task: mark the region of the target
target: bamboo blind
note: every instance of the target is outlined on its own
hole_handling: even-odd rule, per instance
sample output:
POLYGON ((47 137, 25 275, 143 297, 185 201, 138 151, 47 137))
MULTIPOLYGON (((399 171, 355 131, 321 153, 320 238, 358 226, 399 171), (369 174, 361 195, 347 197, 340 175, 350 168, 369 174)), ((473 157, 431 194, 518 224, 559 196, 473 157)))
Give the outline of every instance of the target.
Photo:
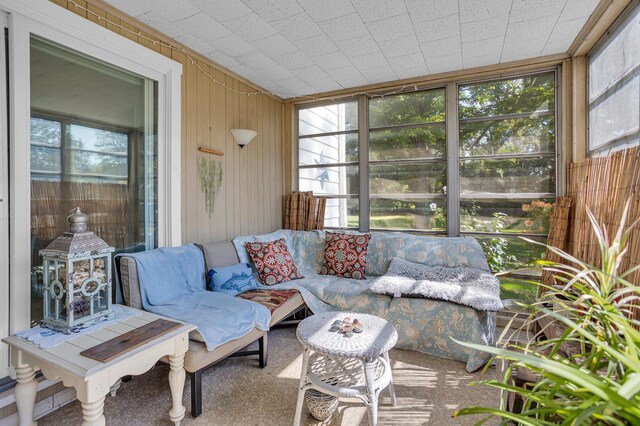
MULTIPOLYGON (((554 208, 551 218, 549 232, 547 240, 547 244, 562 250, 566 251, 569 244, 569 226, 570 212, 573 201, 570 197, 562 197, 557 199, 554 208)), ((554 273, 545 269, 542 274, 542 282, 547 285, 551 285, 555 284, 554 273)), ((547 249, 545 255, 546 261, 559 262, 562 260, 557 254, 547 249)))
MULTIPOLYGON (((610 239, 614 236, 620 224, 622 213, 627 199, 631 200, 630 212, 626 226, 640 218, 640 146, 613 153, 606 157, 591 158, 570 165, 568 192, 574 203, 570 229, 569 252, 576 257, 590 264, 600 266, 600 253, 596 238, 586 213, 587 206, 592 212, 600 224, 605 224, 610 239)), ((618 271, 622 272, 640 263, 640 231, 637 226, 632 232, 628 241, 627 251, 618 271)), ((640 269, 627 277, 630 282, 640 286, 640 269)), ((640 319, 640 310, 636 310, 634 318, 640 319)))
POLYGON ((46 246, 49 242, 68 230, 67 214, 73 208, 80 207, 83 212, 89 215, 89 229, 112 246, 124 248, 127 244, 127 231, 132 231, 135 224, 129 222, 129 190, 127 186, 118 184, 40 181, 32 181, 31 188, 31 229, 32 237, 42 245, 46 246))

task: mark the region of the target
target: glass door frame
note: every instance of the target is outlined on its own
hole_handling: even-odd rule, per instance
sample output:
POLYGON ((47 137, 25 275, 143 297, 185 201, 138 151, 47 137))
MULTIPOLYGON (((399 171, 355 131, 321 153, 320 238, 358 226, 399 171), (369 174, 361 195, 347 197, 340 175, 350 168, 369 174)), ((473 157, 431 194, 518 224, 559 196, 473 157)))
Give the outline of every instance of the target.
POLYGON ((37 36, 156 81, 158 88, 157 98, 158 104, 157 124, 158 154, 158 246, 173 246, 181 244, 180 166, 181 106, 181 81, 182 65, 164 56, 75 14, 46 0, 32 0, 25 2, 18 0, 0 0, 0 10, 8 11, 9 44, 10 106, 9 162, 14 166, 9 175, 10 189, 10 248, 11 257, 9 285, 10 297, 9 334, 30 326, 30 287, 29 283, 30 257, 30 65, 29 55, 31 34, 37 36))

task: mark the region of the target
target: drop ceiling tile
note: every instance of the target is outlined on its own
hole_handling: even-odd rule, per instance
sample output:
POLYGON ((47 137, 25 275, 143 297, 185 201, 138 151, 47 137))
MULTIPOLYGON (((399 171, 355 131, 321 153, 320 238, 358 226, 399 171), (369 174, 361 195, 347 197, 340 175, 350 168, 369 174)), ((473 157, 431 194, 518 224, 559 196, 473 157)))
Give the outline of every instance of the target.
POLYGON ((461 34, 462 42, 477 41, 495 38, 497 36, 502 36, 505 34, 507 26, 508 15, 500 15, 470 22, 461 23, 461 34))
POLYGON ((386 58, 393 58, 413 54, 422 54, 418 41, 414 34, 398 39, 379 42, 379 46, 386 58))
POLYGON ((509 23, 514 23, 532 20, 533 19, 552 16, 556 19, 564 7, 567 0, 514 0, 512 5, 509 23))
POLYGON ((216 40, 210 42, 212 47, 217 49, 230 56, 235 57, 247 55, 256 51, 255 47, 250 44, 235 34, 231 34, 220 39, 216 40))
POLYGON ((458 70, 462 69, 462 54, 455 54, 453 55, 445 56, 437 58, 434 58, 428 61, 427 65, 431 74, 441 73, 444 72, 458 70))
POLYGON ((359 14, 362 18, 364 22, 370 22, 387 18, 406 13, 406 8, 403 1, 393 0, 379 0, 372 4, 371 0, 351 0, 351 2, 359 14))
POLYGON ((268 23, 255 13, 251 12, 249 14, 230 20, 224 22, 224 25, 231 31, 245 40, 250 42, 277 34, 275 29, 268 23))
POLYGON ((558 53, 562 53, 566 52, 569 46, 571 45, 572 41, 562 40, 560 41, 547 41, 541 53, 543 55, 549 55, 558 53))
POLYGON ((311 87, 308 84, 298 77, 296 76, 292 76, 284 79, 273 79, 274 83, 285 88, 296 89, 307 89, 311 87))
POLYGON ((354 13, 335 18, 325 21, 319 23, 319 25, 325 33, 334 41, 341 41, 355 38, 360 36, 369 35, 368 29, 366 27, 358 14, 354 12, 354 13))
POLYGON ((294 71, 294 74, 304 81, 310 84, 317 79, 330 79, 329 75, 321 68, 317 65, 314 65, 304 68, 299 69, 294 71))
POLYGON ((216 40, 231 34, 231 31, 221 24, 216 21, 204 12, 201 12, 174 23, 184 31, 190 33, 204 41, 211 41, 216 40))
POLYGON ((487 19, 493 17, 508 14, 511 8, 512 0, 484 0, 480 1, 476 0, 459 0, 460 16, 460 21, 464 23, 487 19))
POLYGON ((547 39, 546 37, 541 37, 532 39, 513 41, 509 43, 505 42, 502 53, 501 59, 500 63, 540 56, 543 49, 546 43, 547 39))
MULTIPOLYGON (((208 14, 212 17, 220 22, 224 22, 238 18, 247 15, 253 11, 241 1, 237 0, 188 0, 193 4, 200 9, 208 14)), ((137 1, 133 2, 130 0, 125 0, 133 3, 137 3, 137 1)))
POLYGON ((253 45, 259 50, 269 56, 274 57, 279 56, 290 53, 295 52, 297 49, 290 41, 280 34, 276 34, 269 37, 259 39, 252 42, 253 45))
POLYGON ((380 51, 379 47, 370 35, 364 35, 353 39, 336 42, 337 47, 348 57, 358 56, 371 53, 380 51))
POLYGON ((575 38, 583 26, 585 21, 584 17, 572 20, 563 22, 558 22, 551 33, 549 37, 549 42, 564 41, 568 41, 567 48, 575 38))
POLYGON ((274 82, 285 79, 293 78, 294 74, 289 70, 282 66, 278 65, 277 66, 261 70, 261 74, 263 74, 265 78, 267 78, 274 81, 274 82))
POLYGON ((414 33, 414 29, 408 14, 404 13, 393 17, 367 23, 367 28, 375 40, 379 42, 385 40, 391 40, 403 37, 414 33))
POLYGON ((137 17, 151 11, 154 11, 157 4, 154 0, 142 0, 133 2, 129 0, 109 0, 110 4, 133 17, 137 17))
POLYGON ((232 69, 241 64, 237 60, 216 49, 210 51, 206 56, 210 58, 217 63, 229 69, 232 69))
POLYGON ((580 18, 584 18, 585 21, 591 14, 597 5, 599 0, 568 0, 560 16, 560 21, 567 21, 580 18))
POLYGON ((174 38, 181 43, 198 52, 210 52, 214 47, 210 42, 206 42, 200 39, 192 34, 186 33, 188 34, 183 34, 174 38))
POLYGON ((355 9, 349 1, 341 0, 324 0, 320 1, 316 0, 298 0, 298 2, 313 19, 317 22, 328 20, 353 13, 355 9))
POLYGON ((439 18, 434 20, 424 21, 418 23, 414 22, 413 24, 417 38, 420 42, 439 40, 457 36, 460 34, 460 24, 459 17, 457 14, 439 18))
POLYGON ((319 26, 306 12, 302 11, 302 12, 294 16, 271 22, 271 24, 279 33, 292 42, 299 40, 305 39, 323 34, 322 30, 319 26))
POLYGON ((307 67, 312 65, 315 63, 308 58, 305 54, 298 50, 279 56, 274 57, 274 60, 279 64, 291 70, 294 70, 307 67))
POLYGON ((336 51, 323 55, 321 55, 310 58, 311 60, 325 70, 353 66, 349 59, 340 51, 336 51))
POLYGON ((356 79, 345 79, 337 80, 338 83, 344 88, 351 88, 361 86, 368 84, 368 81, 363 77, 356 79))
POLYGON ((268 22, 270 22, 294 16, 304 11, 296 0, 242 0, 246 5, 268 22))
POLYGON ((445 56, 462 52, 461 42, 459 36, 454 36, 446 39, 431 41, 420 43, 421 49, 426 59, 445 56))
POLYGON ((137 17, 137 19, 146 24, 152 27, 173 38, 185 34, 187 31, 175 24, 167 20, 156 13, 152 11, 143 14, 137 17))
POLYGON ((458 3, 459 2, 450 0, 405 0, 406 6, 412 21, 414 24, 419 22, 430 21, 453 15, 459 16, 458 3))
POLYGON ((376 68, 389 67, 389 63, 385 57, 381 52, 374 52, 374 53, 358 56, 350 58, 352 63, 364 74, 363 70, 367 68, 376 68))
POLYGON ((463 61, 466 68, 466 61, 467 57, 473 57, 486 55, 487 56, 493 56, 497 55, 499 59, 502 50, 503 42, 503 36, 498 36, 490 39, 479 40, 467 42, 462 44, 463 61))
POLYGON ((307 56, 311 57, 316 56, 327 54, 338 50, 337 46, 324 34, 323 34, 302 40, 298 40, 292 43, 301 51, 304 52, 307 56))
POLYGON ((159 0, 157 5, 154 6, 154 11, 159 15, 171 22, 175 22, 196 14, 200 12, 201 10, 186 0, 159 0))
POLYGON ((361 72, 366 79, 371 83, 376 83, 388 81, 392 81, 398 79, 397 75, 395 73, 389 65, 377 68, 372 68, 360 69, 361 72))
POLYGON ((499 53, 496 55, 469 56, 471 57, 463 56, 463 66, 465 69, 469 68, 480 67, 489 65, 493 65, 499 63, 500 57, 499 53))
POLYGON ((543 37, 548 37, 556 24, 556 18, 553 16, 549 16, 516 23, 509 22, 509 24, 506 30, 506 34, 505 41, 514 40, 525 40, 543 37))
POLYGON ((266 68, 270 68, 279 65, 273 59, 267 56, 262 53, 256 53, 245 56, 239 57, 238 56, 237 60, 240 64, 256 70, 261 70, 266 68))
POLYGON ((412 54, 396 58, 391 64, 392 68, 395 72, 400 78, 406 78, 400 76, 402 75, 410 74, 414 75, 425 75, 429 73, 429 70, 422 54, 412 54))
POLYGON ((347 67, 332 69, 327 69, 326 71, 329 76, 338 82, 346 80, 364 79, 364 78, 358 69, 351 65, 347 67))
POLYGON ((326 92, 340 89, 341 87, 336 81, 331 78, 324 79, 318 79, 314 81, 312 85, 314 93, 326 92))

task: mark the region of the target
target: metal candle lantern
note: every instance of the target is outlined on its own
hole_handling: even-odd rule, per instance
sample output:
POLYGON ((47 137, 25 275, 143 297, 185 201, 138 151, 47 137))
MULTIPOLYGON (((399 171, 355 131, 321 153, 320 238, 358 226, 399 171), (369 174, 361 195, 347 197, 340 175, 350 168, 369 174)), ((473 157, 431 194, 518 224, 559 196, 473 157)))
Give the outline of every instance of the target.
POLYGON ((68 214, 69 230, 56 239, 46 248, 39 252, 43 258, 44 302, 44 316, 42 326, 68 334, 109 318, 112 314, 111 298, 112 290, 112 277, 111 258, 114 248, 93 233, 87 231, 88 216, 80 211, 80 208, 76 208, 68 214))

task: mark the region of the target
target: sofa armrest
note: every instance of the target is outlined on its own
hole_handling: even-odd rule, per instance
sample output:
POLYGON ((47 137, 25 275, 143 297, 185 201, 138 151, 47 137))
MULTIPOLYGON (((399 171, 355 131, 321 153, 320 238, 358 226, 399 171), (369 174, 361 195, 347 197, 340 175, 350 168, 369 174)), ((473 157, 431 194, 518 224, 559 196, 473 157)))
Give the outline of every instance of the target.
POLYGON ((140 285, 138 274, 136 261, 133 257, 125 256, 120 256, 120 279, 122 284, 123 300, 126 305, 138 309, 143 309, 141 300, 140 285))

